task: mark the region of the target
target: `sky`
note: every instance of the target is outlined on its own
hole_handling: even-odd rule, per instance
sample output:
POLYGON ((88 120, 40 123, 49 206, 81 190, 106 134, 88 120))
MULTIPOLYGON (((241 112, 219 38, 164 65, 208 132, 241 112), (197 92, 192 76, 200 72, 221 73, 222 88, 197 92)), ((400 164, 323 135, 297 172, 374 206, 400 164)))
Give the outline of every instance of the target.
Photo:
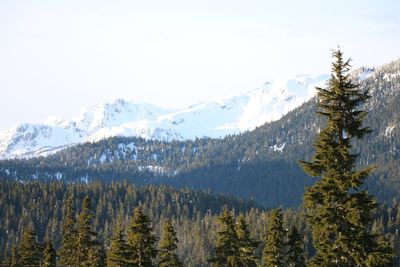
POLYGON ((163 108, 177 109, 212 99, 230 96, 251 90, 273 79, 301 74, 321 74, 330 72, 331 50, 339 45, 347 57, 353 58, 353 67, 382 65, 400 57, 400 0, 352 0, 316 1, 220 0, 201 1, 129 0, 108 1, 100 0, 36 1, 0 0, 0 130, 4 130, 23 122, 42 122, 50 115, 70 118, 77 115, 82 107, 121 98, 139 103, 150 103, 163 108))

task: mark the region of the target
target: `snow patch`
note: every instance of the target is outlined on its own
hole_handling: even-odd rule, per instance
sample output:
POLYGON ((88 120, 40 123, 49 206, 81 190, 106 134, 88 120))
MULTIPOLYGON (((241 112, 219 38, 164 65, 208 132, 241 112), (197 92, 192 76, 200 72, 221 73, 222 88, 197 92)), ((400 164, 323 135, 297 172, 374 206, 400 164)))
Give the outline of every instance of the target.
POLYGON ((57 180, 61 180, 63 178, 63 174, 60 172, 56 172, 56 174, 55 175, 57 180))
POLYGON ((392 133, 396 126, 397 125, 392 124, 394 125, 388 125, 385 130, 384 136, 387 137, 391 136, 392 133))
POLYGON ((274 152, 280 152, 282 153, 284 148, 286 144, 286 142, 281 145, 275 144, 275 145, 271 147, 274 152))
POLYGON ((102 164, 106 162, 107 156, 104 154, 102 154, 99 159, 100 163, 102 164))

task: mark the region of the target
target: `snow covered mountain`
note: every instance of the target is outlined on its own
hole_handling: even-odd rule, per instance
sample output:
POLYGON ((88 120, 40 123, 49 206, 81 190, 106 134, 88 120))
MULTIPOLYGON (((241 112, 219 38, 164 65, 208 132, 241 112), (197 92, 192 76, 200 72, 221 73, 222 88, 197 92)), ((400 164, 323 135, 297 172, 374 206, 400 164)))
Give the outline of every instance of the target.
POLYGON ((170 141, 175 140, 193 139, 197 137, 210 137, 217 138, 254 129, 262 124, 280 119, 284 115, 297 107, 314 96, 315 92, 315 86, 323 86, 329 76, 325 75, 315 76, 302 75, 287 79, 281 79, 269 82, 260 87, 242 94, 231 97, 194 105, 182 110, 164 110, 149 104, 137 104, 120 99, 116 100, 112 103, 99 104, 82 109, 77 117, 67 120, 51 118, 40 124, 22 124, 0 133, 0 158, 29 157, 47 154, 77 143, 90 142, 113 136, 135 136, 144 138, 170 141))

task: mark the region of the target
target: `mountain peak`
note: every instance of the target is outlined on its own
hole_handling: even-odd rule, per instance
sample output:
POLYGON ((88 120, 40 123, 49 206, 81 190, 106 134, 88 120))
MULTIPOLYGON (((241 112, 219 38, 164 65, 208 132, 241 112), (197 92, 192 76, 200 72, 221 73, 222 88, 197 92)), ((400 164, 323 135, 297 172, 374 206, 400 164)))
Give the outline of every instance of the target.
POLYGON ((267 82, 255 89, 234 96, 197 104, 181 110, 165 110, 150 104, 140 104, 118 98, 110 102, 102 103, 82 108, 76 117, 67 120, 51 117, 41 124, 22 124, 17 127, 0 133, 0 157, 5 158, 45 155, 54 149, 90 141, 95 141, 114 136, 131 136, 168 141, 173 140, 194 139, 198 137, 207 137, 216 138, 223 137, 229 134, 236 134, 253 129, 265 123, 280 119, 285 114, 309 100, 315 93, 315 86, 323 86, 329 75, 299 75, 286 79, 279 79, 267 82))

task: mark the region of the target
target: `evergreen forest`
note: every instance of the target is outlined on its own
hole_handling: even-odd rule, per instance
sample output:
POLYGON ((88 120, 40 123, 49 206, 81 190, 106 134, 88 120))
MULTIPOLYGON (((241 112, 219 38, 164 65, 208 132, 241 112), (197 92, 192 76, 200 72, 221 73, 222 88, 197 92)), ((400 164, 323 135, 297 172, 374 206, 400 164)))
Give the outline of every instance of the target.
MULTIPOLYGON (((221 244, 224 232, 228 235, 233 233, 237 248, 243 253, 242 260, 250 262, 240 266, 262 266, 267 244, 277 244, 283 266, 303 266, 309 256, 315 253, 310 230, 307 224, 304 208, 292 209, 279 209, 278 217, 276 209, 271 210, 263 208, 251 202, 246 202, 236 198, 185 189, 177 190, 170 187, 160 186, 137 187, 129 183, 119 182, 108 184, 97 183, 83 184, 67 184, 60 182, 30 182, 26 183, 3 181, 0 184, 0 235, 1 257, 3 266, 28 266, 17 262, 23 256, 25 235, 32 235, 27 251, 36 251, 36 255, 26 256, 34 262, 32 266, 56 266, 138 266, 107 263, 114 252, 111 248, 127 246, 130 228, 135 211, 138 207, 147 219, 147 225, 155 239, 153 246, 158 252, 152 259, 154 266, 176 266, 174 265, 161 265, 162 251, 173 251, 166 258, 175 255, 184 266, 212 266, 212 259, 219 255, 216 248, 225 244, 221 244), (85 212, 89 215, 90 243, 99 248, 100 265, 64 265, 60 262, 63 251, 62 246, 68 218, 72 219, 71 230, 74 236, 78 236, 79 229, 83 230, 79 220, 85 212), (55 255, 53 258, 58 265, 44 265, 45 257, 49 257, 49 251, 55 255), (271 227, 279 232, 277 241, 270 238, 271 227), (83 203, 87 197, 90 201, 90 209, 85 210, 83 203), (164 233, 169 232, 173 234, 163 243, 164 233), (303 265, 288 265, 300 259, 303 265), (240 237, 245 240, 242 245, 238 245, 240 237), (223 229, 230 227, 230 232, 223 229), (169 226, 171 230, 164 230, 169 226)), ((395 249, 396 253, 395 262, 399 262, 400 240, 398 233, 400 226, 400 203, 393 203, 389 206, 380 206, 374 216, 371 228, 371 232, 380 236, 380 241, 395 249)), ((71 247, 77 247, 77 241, 73 241, 71 247)), ((235 265, 216 265, 220 266, 237 266, 235 265)))
MULTIPOLYGON (((325 88, 317 88, 318 94, 315 98, 279 121, 259 128, 253 132, 221 139, 198 139, 194 141, 168 143, 131 138, 111 138, 98 143, 79 145, 45 158, 0 161, 0 257, 2 266, 215 266, 264 266, 268 267, 293 266, 400 266, 400 220, 398 146, 399 133, 381 135, 385 130, 374 128, 379 120, 398 120, 396 108, 390 106, 400 100, 394 96, 386 107, 375 87, 380 80, 358 82, 354 78, 349 61, 339 49, 333 51, 331 78, 325 88), (388 107, 393 111, 388 115, 381 115, 388 107), (287 145, 288 149, 283 153, 283 147, 287 145)), ((384 93, 390 94, 395 84, 378 85, 389 89, 384 93)))

